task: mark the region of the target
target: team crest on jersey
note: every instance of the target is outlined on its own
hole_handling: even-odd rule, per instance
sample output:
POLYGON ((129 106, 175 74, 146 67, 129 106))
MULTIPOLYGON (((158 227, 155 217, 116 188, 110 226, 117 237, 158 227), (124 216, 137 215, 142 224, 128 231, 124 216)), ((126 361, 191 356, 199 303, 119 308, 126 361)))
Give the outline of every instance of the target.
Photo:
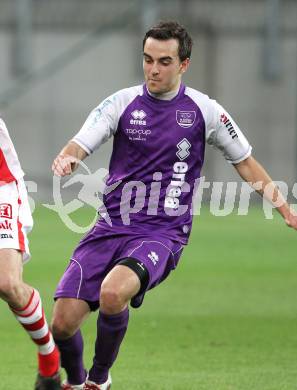
POLYGON ((1 204, 0 205, 0 216, 1 218, 5 218, 12 219, 12 208, 11 204, 3 203, 1 204))
POLYGON ((196 112, 194 111, 183 111, 177 110, 176 113, 176 120, 179 126, 186 128, 190 127, 194 124, 196 117, 196 112))

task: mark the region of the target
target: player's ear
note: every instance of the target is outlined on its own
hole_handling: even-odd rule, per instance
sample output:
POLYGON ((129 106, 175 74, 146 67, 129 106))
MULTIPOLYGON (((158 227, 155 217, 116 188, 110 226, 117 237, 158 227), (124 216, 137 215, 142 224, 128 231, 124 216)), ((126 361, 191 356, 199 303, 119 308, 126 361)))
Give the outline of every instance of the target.
POLYGON ((180 67, 180 72, 181 74, 185 73, 188 69, 190 63, 190 59, 188 58, 187 58, 181 62, 180 67))

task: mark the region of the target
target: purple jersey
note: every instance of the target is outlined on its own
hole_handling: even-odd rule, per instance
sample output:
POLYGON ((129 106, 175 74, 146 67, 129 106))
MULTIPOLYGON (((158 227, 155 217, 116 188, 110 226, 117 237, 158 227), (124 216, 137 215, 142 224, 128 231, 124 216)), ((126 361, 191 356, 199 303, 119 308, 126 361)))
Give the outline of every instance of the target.
POLYGON ((145 85, 121 90, 107 99, 93 110, 82 128, 73 140, 90 154, 112 135, 114 139, 107 183, 108 188, 116 187, 104 195, 104 210, 101 210, 103 217, 96 222, 107 230, 116 229, 121 232, 136 232, 148 234, 152 231, 167 235, 173 240, 186 244, 190 233, 192 222, 192 205, 193 193, 197 186, 204 159, 205 141, 221 150, 228 162, 237 163, 250 156, 251 148, 248 142, 232 118, 219 104, 202 93, 181 84, 178 94, 171 100, 160 100, 150 95, 145 85), (112 227, 108 226, 106 213, 112 227))

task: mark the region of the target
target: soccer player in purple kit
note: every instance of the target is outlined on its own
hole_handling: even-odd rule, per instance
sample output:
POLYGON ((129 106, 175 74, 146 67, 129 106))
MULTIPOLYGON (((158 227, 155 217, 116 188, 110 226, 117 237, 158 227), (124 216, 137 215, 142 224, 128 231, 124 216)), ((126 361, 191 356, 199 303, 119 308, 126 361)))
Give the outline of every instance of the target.
POLYGON ((107 184, 109 188, 116 184, 115 189, 105 194, 104 199, 105 210, 89 233, 80 241, 56 290, 52 329, 61 353, 61 362, 67 373, 67 379, 63 385, 63 389, 111 389, 110 369, 116 358, 128 325, 129 315, 128 304, 138 308, 142 303, 146 291, 160 284, 178 264, 183 248, 187 244, 192 224, 191 206, 195 185, 200 176, 206 142, 221 150, 227 161, 231 163, 243 179, 252 184, 261 182, 263 186, 257 188, 259 194, 267 196, 272 203, 282 200, 276 207, 289 227, 297 228, 297 218, 267 173, 251 155, 251 146, 232 118, 218 103, 202 93, 186 86, 181 81, 182 75, 188 70, 191 55, 192 41, 186 30, 177 21, 161 22, 146 32, 143 42, 143 65, 145 80, 144 85, 123 89, 105 100, 93 110, 79 132, 62 150, 53 163, 54 174, 60 176, 70 175, 81 161, 88 156, 110 137, 114 137, 112 153, 107 184), (99 308, 95 354, 91 368, 88 373, 83 364, 83 340, 79 328, 90 312, 99 308), (270 197, 263 192, 267 185, 271 186, 270 197))

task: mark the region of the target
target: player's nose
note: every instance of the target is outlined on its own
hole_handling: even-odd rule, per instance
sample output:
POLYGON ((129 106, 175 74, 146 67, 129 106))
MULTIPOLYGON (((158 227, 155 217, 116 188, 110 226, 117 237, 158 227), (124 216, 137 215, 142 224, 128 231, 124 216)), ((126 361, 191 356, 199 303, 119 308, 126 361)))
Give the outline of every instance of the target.
POLYGON ((160 73, 159 70, 159 68, 157 64, 155 62, 152 67, 151 71, 153 75, 156 75, 160 73))

